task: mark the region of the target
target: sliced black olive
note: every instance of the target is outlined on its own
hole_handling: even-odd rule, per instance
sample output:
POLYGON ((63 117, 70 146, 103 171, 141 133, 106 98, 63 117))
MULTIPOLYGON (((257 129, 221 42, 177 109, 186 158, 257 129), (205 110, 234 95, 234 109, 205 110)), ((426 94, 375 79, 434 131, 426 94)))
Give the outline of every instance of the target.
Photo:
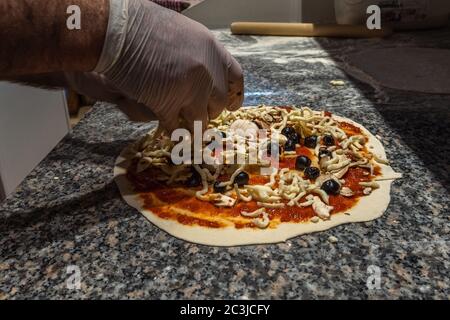
POLYGON ((202 180, 200 174, 194 169, 192 169, 192 174, 187 181, 186 184, 189 187, 195 187, 199 186, 202 182, 202 180))
POLYGON ((284 147, 284 150, 287 151, 295 151, 296 149, 296 141, 289 139, 286 143, 284 147))
POLYGON ((323 157, 328 156, 330 158, 332 158, 332 154, 331 151, 330 151, 325 148, 321 148, 319 151, 319 159, 323 157))
POLYGON ((296 132, 294 128, 292 127, 284 127, 281 132, 281 134, 282 134, 288 138, 292 137, 290 136, 297 133, 296 132))
POLYGON ((324 135, 322 139, 322 141, 323 141, 325 145, 330 146, 331 146, 335 145, 335 141, 332 135, 324 135))
POLYGON ((328 180, 324 181, 321 187, 321 189, 325 191, 326 193, 335 195, 339 193, 340 187, 339 183, 335 180, 333 179, 328 180))
POLYGON ((310 166, 311 167, 307 167, 304 171, 305 177, 309 179, 315 179, 319 177, 320 173, 320 172, 319 168, 310 166))
POLYGON ((243 186, 247 184, 248 184, 249 179, 249 175, 245 172, 243 172, 245 171, 241 172, 236 176, 234 180, 234 184, 237 184, 239 186, 243 186))
POLYGON ((317 143, 317 136, 313 135, 311 136, 305 137, 304 141, 304 145, 309 148, 315 148, 317 143))
POLYGON ((296 158, 295 167, 298 170, 303 170, 311 165, 311 160, 307 157, 303 155, 301 155, 296 158))
MULTIPOLYGON (((272 155, 272 144, 269 142, 267 145, 267 153, 269 156, 272 155)), ((277 150, 278 150, 278 154, 281 154, 282 152, 281 147, 276 143, 274 146, 276 151, 277 150)))
POLYGON ((220 131, 220 133, 222 136, 222 138, 226 138, 227 136, 226 132, 222 131, 220 131))
POLYGON ((221 183, 220 181, 216 181, 213 186, 214 192, 217 193, 222 193, 226 191, 226 186, 222 186, 220 185, 221 183))

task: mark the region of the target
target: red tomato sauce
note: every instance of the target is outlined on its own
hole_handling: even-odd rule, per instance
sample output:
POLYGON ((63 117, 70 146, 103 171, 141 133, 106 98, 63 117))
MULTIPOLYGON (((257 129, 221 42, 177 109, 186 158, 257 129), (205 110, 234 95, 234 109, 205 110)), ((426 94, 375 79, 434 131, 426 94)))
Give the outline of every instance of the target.
POLYGON ((350 136, 354 135, 358 135, 362 134, 362 132, 360 128, 350 123, 346 122, 339 122, 339 126, 346 134, 350 136))
MULTIPOLYGON (((159 217, 163 219, 174 220, 186 225, 196 225, 213 228, 219 228, 227 226, 218 218, 222 218, 233 224, 237 229, 246 228, 255 228, 251 221, 251 218, 241 218, 241 211, 251 212, 259 208, 255 201, 245 202, 240 202, 232 208, 220 208, 211 203, 196 199, 194 194, 188 190, 158 185, 151 190, 148 187, 145 192, 140 192, 140 196, 144 203, 144 208, 150 210, 159 217), (199 216, 194 217, 188 216, 174 211, 173 208, 179 208, 187 210, 199 216)), ((344 185, 352 189, 355 193, 355 197, 346 197, 339 195, 331 195, 329 204, 335 208, 330 214, 335 214, 345 212, 353 207, 358 201, 359 197, 363 195, 362 190, 365 189, 357 184, 362 181, 370 181, 371 176, 367 175, 368 170, 361 168, 350 168, 344 177, 345 181, 344 185)), ((316 215, 311 206, 306 207, 286 206, 283 208, 265 209, 269 216, 275 227, 278 223, 289 222, 305 222, 316 215)), ((252 175, 249 182, 251 184, 262 184, 269 181, 269 177, 252 175)), ((304 197, 300 202, 305 201, 304 197)))

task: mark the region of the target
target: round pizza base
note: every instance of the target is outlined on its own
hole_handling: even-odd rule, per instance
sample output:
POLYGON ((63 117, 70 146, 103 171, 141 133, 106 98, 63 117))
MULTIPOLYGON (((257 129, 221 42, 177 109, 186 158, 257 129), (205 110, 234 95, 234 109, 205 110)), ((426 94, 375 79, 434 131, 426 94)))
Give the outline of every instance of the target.
MULTIPOLYGON (((329 220, 321 220, 316 223, 311 222, 291 223, 281 223, 275 228, 260 229, 246 228, 238 229, 232 226, 224 228, 209 228, 198 226, 185 225, 173 220, 163 219, 152 213, 152 211, 144 208, 143 201, 139 195, 134 192, 132 183, 126 178, 126 174, 129 162, 125 156, 128 152, 128 148, 125 148, 115 162, 114 174, 115 180, 125 201, 140 212, 151 222, 159 228, 173 236, 194 243, 213 246, 233 246, 259 244, 278 243, 303 234, 326 230, 345 223, 362 222, 373 220, 381 216, 387 208, 390 201, 390 192, 391 184, 398 174, 394 172, 390 166, 380 164, 382 176, 388 180, 377 181, 381 188, 373 190, 371 194, 360 198, 356 205, 344 213, 332 214, 329 220)), ((335 120, 348 122, 360 128, 368 138, 367 146, 371 152, 381 158, 386 159, 385 151, 380 141, 366 129, 362 126, 349 119, 333 115, 335 120)))

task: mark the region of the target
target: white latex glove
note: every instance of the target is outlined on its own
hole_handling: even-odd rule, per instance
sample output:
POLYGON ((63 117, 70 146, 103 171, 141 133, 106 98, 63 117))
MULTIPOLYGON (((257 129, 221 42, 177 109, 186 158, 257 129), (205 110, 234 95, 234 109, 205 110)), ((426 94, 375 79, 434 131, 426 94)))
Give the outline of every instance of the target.
POLYGON ((242 106, 243 98, 243 79, 241 67, 216 39, 206 27, 184 16, 145 0, 110 0, 110 15, 104 47, 95 72, 103 74, 113 87, 130 99, 146 106, 157 116, 163 127, 170 131, 182 125, 192 129, 193 120, 202 120, 205 126, 209 119, 217 117, 224 108, 235 110, 242 106), (181 117, 184 121, 181 125, 179 121, 181 117))
POLYGON ((62 76, 65 86, 69 87, 78 93, 91 98, 91 99, 113 103, 133 121, 144 122, 155 120, 157 120, 156 115, 147 107, 143 104, 140 104, 134 100, 129 98, 111 84, 103 75, 92 72, 72 72, 68 73, 64 73, 62 76))

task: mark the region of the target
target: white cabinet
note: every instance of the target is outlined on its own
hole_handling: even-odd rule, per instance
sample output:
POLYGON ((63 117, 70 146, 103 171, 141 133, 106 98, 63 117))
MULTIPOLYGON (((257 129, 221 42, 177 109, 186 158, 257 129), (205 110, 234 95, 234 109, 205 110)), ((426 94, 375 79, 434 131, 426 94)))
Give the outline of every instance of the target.
POLYGON ((43 159, 70 130, 69 120, 64 92, 60 90, 52 91, 28 87, 0 81, 0 201, 13 191, 33 168, 43 159))

